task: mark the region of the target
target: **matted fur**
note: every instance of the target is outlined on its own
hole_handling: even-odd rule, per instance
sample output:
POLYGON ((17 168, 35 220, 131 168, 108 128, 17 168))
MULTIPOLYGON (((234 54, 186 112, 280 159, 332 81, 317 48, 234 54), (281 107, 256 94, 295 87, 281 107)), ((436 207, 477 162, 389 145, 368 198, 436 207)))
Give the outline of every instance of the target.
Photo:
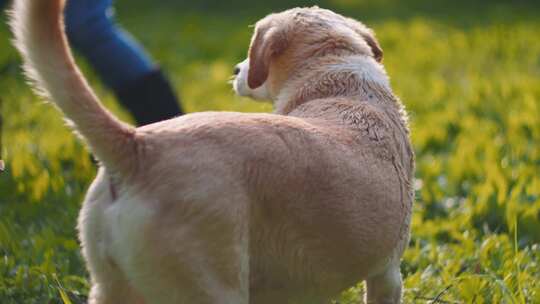
POLYGON ((62 18, 63 0, 15 0, 11 21, 16 45, 23 56, 26 70, 36 89, 50 98, 65 114, 101 162, 101 167, 87 194, 79 218, 79 227, 82 249, 91 278, 90 303, 228 303, 232 304, 327 303, 341 291, 361 280, 367 280, 367 303, 399 303, 401 299, 400 259, 408 241, 413 196, 411 181, 414 168, 405 112, 399 100, 393 94, 382 64, 382 51, 371 30, 358 22, 319 8, 299 8, 268 16, 257 23, 249 54, 234 82, 237 94, 272 99, 276 109, 276 114, 248 114, 225 112, 197 113, 135 129, 120 122, 102 107, 75 65, 64 35, 62 18))

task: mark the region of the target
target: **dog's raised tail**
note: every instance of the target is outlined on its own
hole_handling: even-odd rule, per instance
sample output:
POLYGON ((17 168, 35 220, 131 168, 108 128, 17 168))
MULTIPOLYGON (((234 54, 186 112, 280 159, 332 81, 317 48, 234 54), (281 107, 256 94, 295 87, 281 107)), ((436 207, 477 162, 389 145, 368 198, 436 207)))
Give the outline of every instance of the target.
POLYGON ((10 24, 14 35, 14 43, 22 55, 24 62, 24 69, 30 80, 34 82, 35 90, 55 103, 72 123, 74 127, 87 142, 91 150, 103 165, 114 174, 129 174, 136 162, 131 158, 136 157, 136 141, 134 128, 117 120, 114 116, 103 107, 76 65, 70 50, 64 30, 63 11, 65 4, 65 0, 15 0, 11 12, 10 24))

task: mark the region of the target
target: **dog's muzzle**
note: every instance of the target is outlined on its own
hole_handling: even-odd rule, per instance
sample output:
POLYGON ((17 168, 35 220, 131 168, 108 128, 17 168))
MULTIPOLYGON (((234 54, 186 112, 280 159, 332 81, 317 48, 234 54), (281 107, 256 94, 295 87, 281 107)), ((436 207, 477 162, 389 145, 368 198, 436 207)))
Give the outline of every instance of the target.
POLYGON ((249 59, 247 59, 236 65, 233 72, 235 77, 233 81, 233 88, 236 94, 242 96, 250 97, 256 100, 270 100, 271 98, 267 89, 266 83, 257 88, 253 89, 249 88, 247 81, 249 72, 249 59))

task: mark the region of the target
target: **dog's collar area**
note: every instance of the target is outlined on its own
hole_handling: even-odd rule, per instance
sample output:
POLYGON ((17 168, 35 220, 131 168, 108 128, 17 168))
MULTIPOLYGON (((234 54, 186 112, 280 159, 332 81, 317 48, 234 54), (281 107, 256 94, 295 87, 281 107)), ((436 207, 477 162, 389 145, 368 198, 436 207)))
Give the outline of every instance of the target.
POLYGON ((372 58, 365 56, 357 56, 337 57, 332 55, 336 60, 336 62, 326 63, 320 63, 320 58, 313 59, 304 64, 304 66, 314 65, 325 67, 325 71, 319 73, 299 74, 293 74, 290 79, 292 84, 285 87, 278 96, 275 103, 275 113, 284 114, 288 114, 301 105, 312 100, 318 99, 342 97, 349 98, 357 96, 363 100, 373 102, 394 101, 396 100, 391 91, 388 77, 383 67, 372 58), (351 84, 346 91, 336 89, 341 87, 334 84, 345 81, 351 84), (295 89, 299 82, 308 83, 311 85, 303 88, 299 91, 295 89), (330 80, 334 79, 335 83, 330 80))

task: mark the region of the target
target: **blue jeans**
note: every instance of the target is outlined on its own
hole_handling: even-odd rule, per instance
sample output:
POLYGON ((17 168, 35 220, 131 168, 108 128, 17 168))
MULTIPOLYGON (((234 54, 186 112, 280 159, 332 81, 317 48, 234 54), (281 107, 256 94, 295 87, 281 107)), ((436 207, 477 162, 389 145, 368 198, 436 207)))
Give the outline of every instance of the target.
MULTIPOLYGON (((118 27, 115 21, 112 6, 112 0, 68 0, 65 12, 65 19, 67 35, 71 45, 87 59, 97 72, 99 76, 110 88, 117 89, 151 72, 156 69, 155 65, 139 44, 127 33, 118 27)), ((0 10, 5 7, 9 0, 0 0, 0 10)))
MULTIPOLYGON (((128 34, 119 28, 115 22, 112 7, 113 0, 68 0, 65 14, 66 32, 71 45, 86 58, 105 84, 114 91, 118 100, 128 108, 138 125, 143 125, 171 118, 183 114, 174 89, 169 81, 153 62, 140 45, 128 34)), ((4 7, 8 0, 0 0, 0 10, 4 7)))
POLYGON ((114 13, 112 7, 112 0, 68 0, 65 14, 66 32, 71 45, 88 60, 104 83, 110 88, 118 89, 140 78, 156 69, 155 65, 139 44, 127 33, 118 27, 114 19, 114 13))

